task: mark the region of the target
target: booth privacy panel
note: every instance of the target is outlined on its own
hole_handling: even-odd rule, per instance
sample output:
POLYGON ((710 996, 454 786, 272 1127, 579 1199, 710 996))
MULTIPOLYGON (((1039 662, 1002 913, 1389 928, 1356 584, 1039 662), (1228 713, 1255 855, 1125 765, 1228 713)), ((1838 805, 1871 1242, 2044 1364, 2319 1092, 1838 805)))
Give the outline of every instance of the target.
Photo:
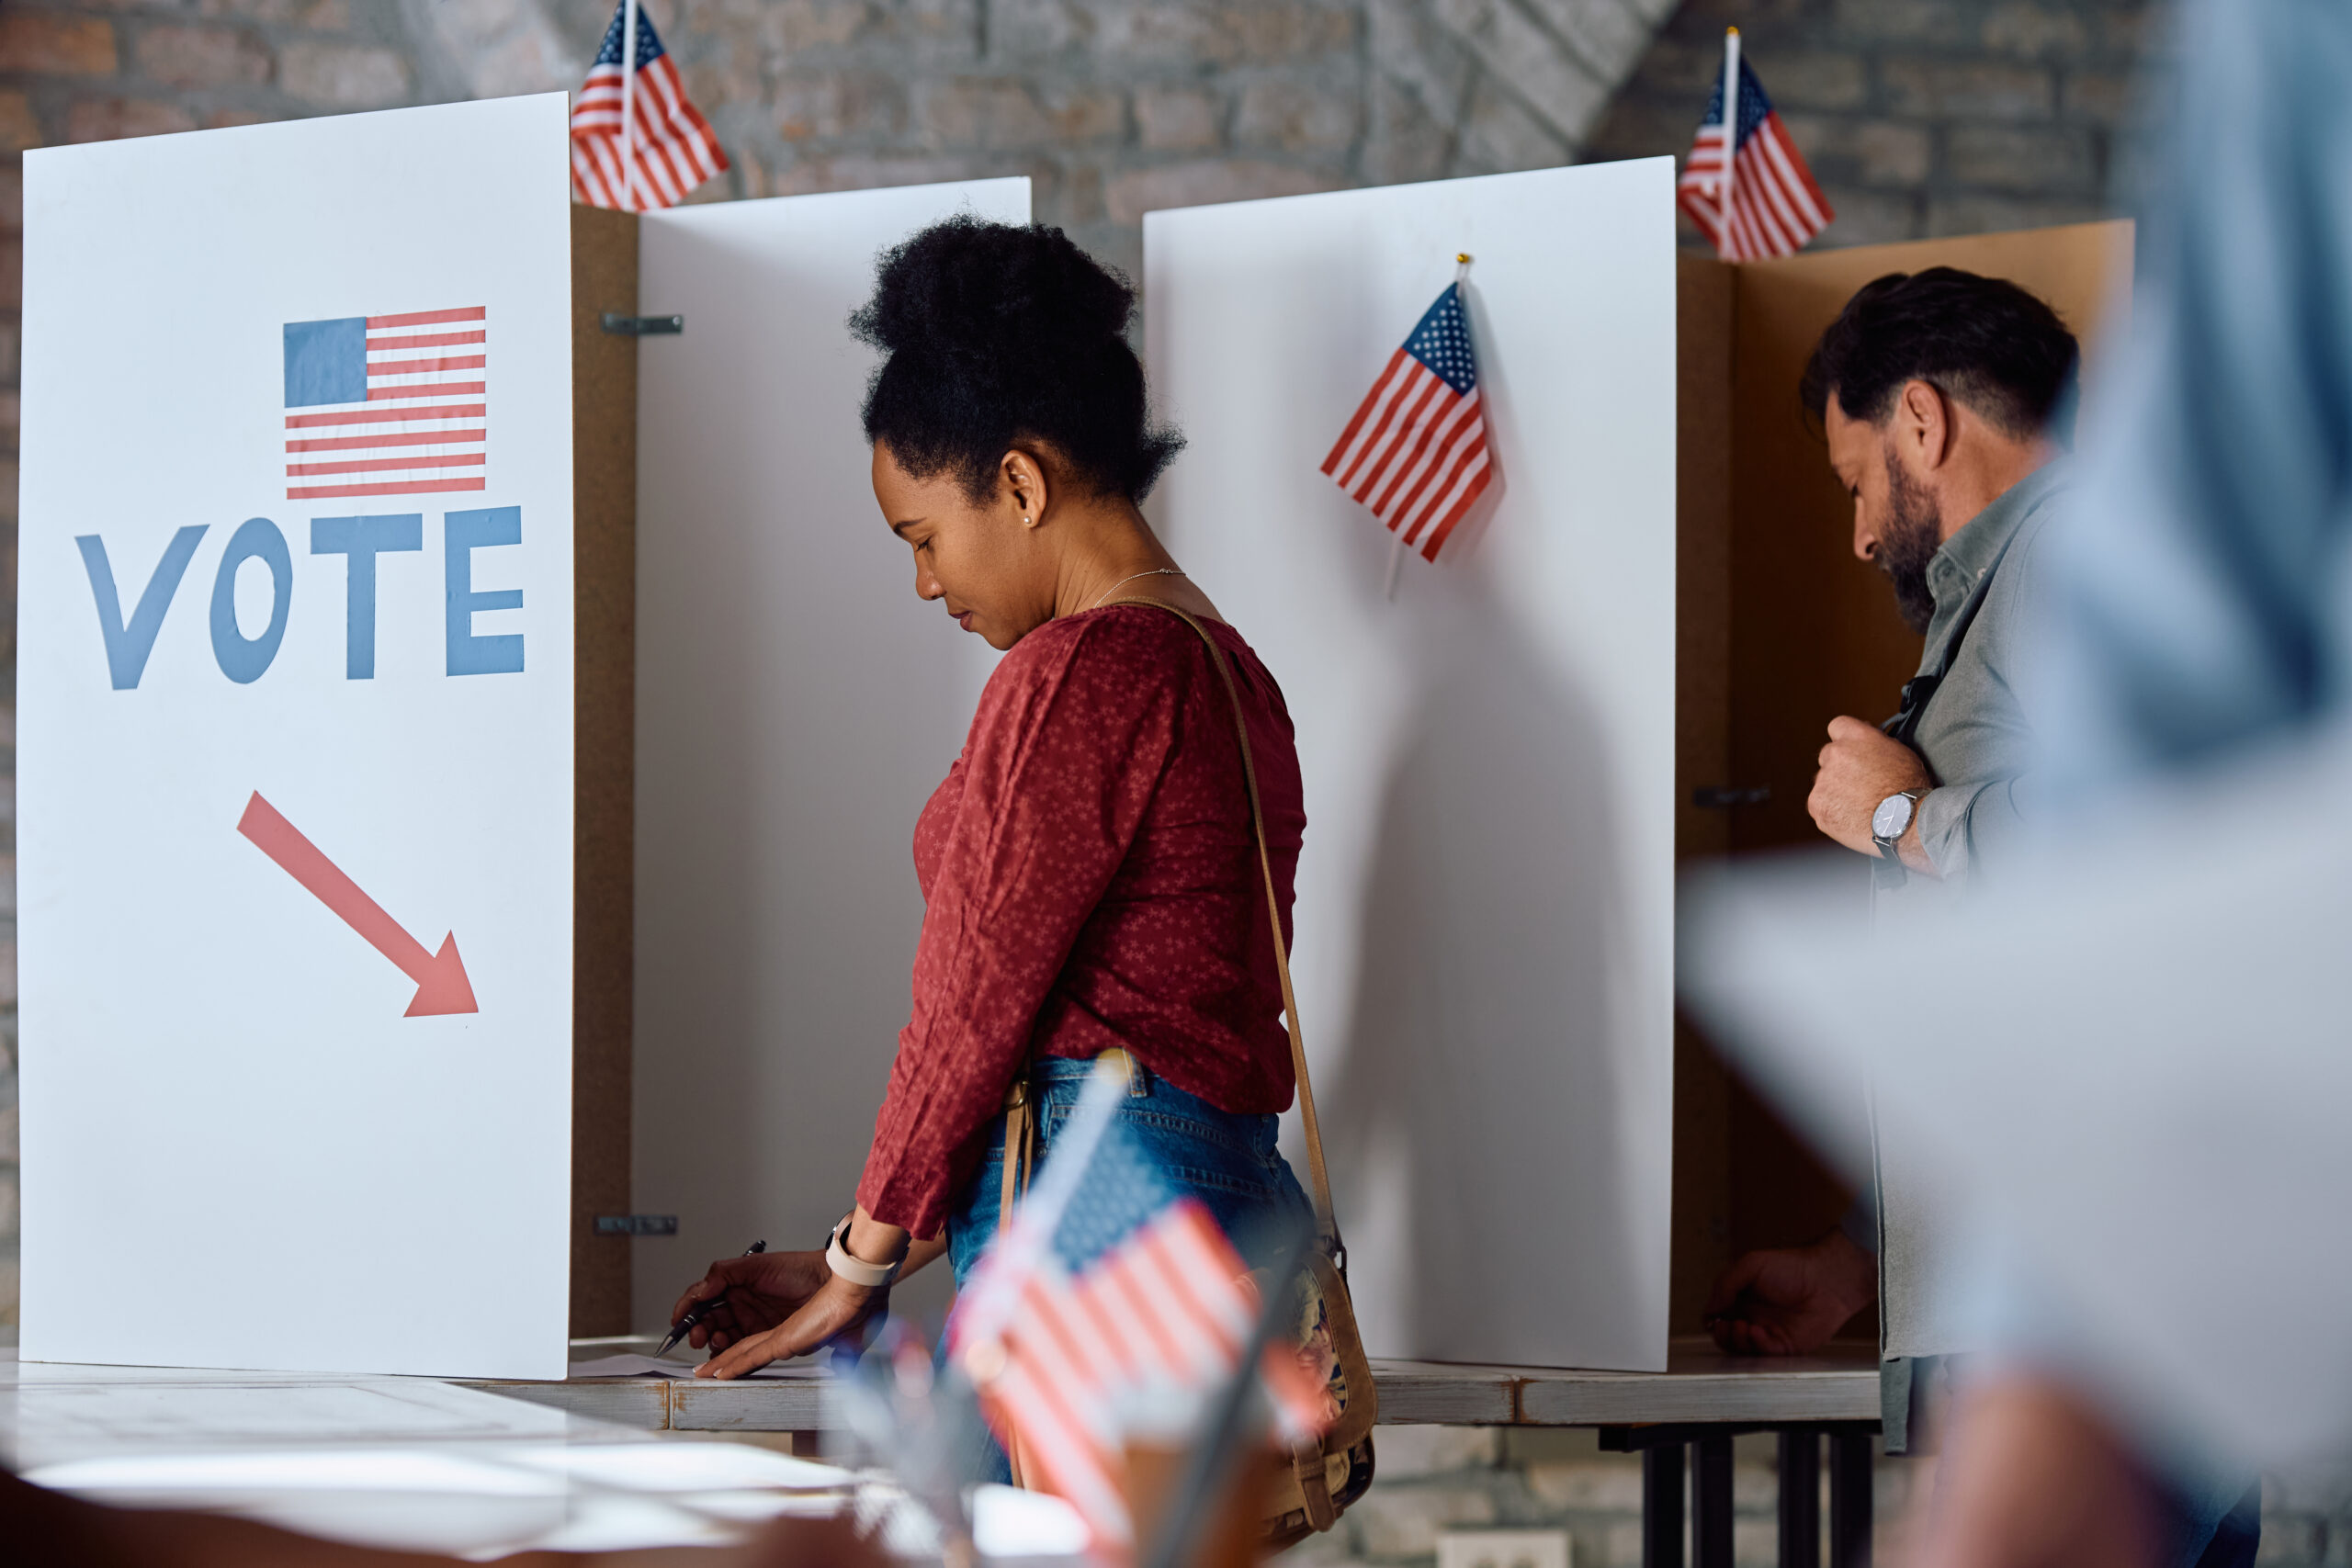
MULTIPOLYGON (((913 560, 876 509, 858 409, 876 356, 848 334, 846 316, 871 293, 876 253, 958 210, 1012 223, 1029 220, 1029 182, 1019 178, 708 205, 645 215, 640 223, 640 309, 685 318, 682 334, 644 338, 639 347, 634 1179, 639 1210, 678 1216, 678 1233, 634 1241, 635 1324, 654 1329, 708 1262, 764 1238, 775 1249, 812 1247, 851 1205, 910 998, 909 977, 922 910, 910 849, 917 813, 956 758, 995 654, 913 592, 913 560)), ((944 1267, 897 1292, 901 1310, 944 1302, 944 1267)))
POLYGON ((1662 1371, 1666 1352, 1672 1122, 1672 920, 1676 670, 1676 303, 1671 161, 1660 159, 1152 213, 1145 228, 1148 360, 1160 407, 1191 441, 1149 508, 1171 549, 1283 682, 1295 725, 1309 813, 1295 917, 1299 1007, 1317 1079, 1360 1320, 1375 1355, 1662 1371), (1394 600, 1384 596, 1393 539, 1317 467, 1391 355, 1456 270, 1456 252, 1473 255, 1465 288, 1498 494, 1432 562, 1404 559, 1394 600))
POLYGON ((29 1359, 547 1378, 564 1369, 571 1129, 573 738, 571 367, 565 98, 548 96, 38 151, 28 155, 18 725, 24 1356, 29 1359))

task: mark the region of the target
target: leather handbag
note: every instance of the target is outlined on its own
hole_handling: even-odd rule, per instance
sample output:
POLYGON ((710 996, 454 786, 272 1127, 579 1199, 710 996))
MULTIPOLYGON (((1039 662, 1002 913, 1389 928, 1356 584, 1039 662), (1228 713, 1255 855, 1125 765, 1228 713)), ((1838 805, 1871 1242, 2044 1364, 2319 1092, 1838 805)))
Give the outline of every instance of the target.
MULTIPOLYGON (((1182 619, 1202 640, 1227 695, 1243 766, 1298 1095, 1317 1233, 1299 1290, 1295 1341, 1322 1364, 1334 1418, 1319 1438, 1301 1445, 1269 1491, 1263 1530, 1266 1548, 1279 1550, 1334 1525, 1340 1514, 1370 1488, 1374 1468, 1372 1429, 1377 1416, 1377 1398, 1347 1287, 1345 1249, 1339 1232, 1283 930, 1256 774, 1238 691, 1223 650, 1198 619, 1180 609, 1155 600, 1129 598, 1109 604, 1157 607, 1182 619)), ((1024 1073, 1008 1095, 1001 1224, 1008 1223, 1016 1195, 1025 1190, 1033 1167, 1034 1110, 1024 1073)), ((1012 1454, 1016 1484, 1023 1472, 1017 1443, 1012 1454)))

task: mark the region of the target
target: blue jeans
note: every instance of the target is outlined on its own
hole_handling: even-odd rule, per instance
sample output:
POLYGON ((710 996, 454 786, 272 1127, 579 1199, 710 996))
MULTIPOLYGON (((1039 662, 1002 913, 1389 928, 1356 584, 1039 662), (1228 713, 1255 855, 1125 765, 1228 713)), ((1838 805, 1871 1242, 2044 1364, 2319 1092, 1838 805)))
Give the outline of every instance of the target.
POLYGON ((2174 1489, 2166 1502, 2167 1561, 2194 1568, 2251 1568, 2259 1547, 2261 1529, 2261 1488, 2258 1482, 2235 1499, 2218 1499, 2174 1489))
MULTIPOLYGON (((1274 1115, 1227 1113, 1138 1066, 1116 1115, 1178 1193, 1201 1201, 1244 1257, 1251 1260, 1278 1219, 1312 1219, 1312 1204, 1276 1145, 1277 1119, 1274 1115)), ((983 1161, 948 1217, 949 1256, 959 1292, 994 1236, 1001 1213, 1005 1122, 998 1118, 983 1161)), ((1036 1128, 1035 1168, 1042 1168, 1073 1111, 1092 1063, 1058 1058, 1039 1058, 1029 1068, 1036 1128)), ((1009 1481, 1009 1464, 992 1444, 984 1480, 1009 1481)))

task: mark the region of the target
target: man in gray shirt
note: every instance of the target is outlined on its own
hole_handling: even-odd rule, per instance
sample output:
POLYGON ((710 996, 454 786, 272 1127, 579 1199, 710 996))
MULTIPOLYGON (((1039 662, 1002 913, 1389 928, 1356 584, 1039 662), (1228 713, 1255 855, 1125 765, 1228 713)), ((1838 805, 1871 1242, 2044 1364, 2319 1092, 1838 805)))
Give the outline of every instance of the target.
POLYGON ((1883 858, 1882 894, 1926 880, 1954 883, 1995 859, 2021 819, 2018 794, 2032 747, 2028 716, 2020 702, 2018 660, 2037 585, 2033 556, 2064 481, 2049 424, 2074 386, 2076 341, 2044 303, 2007 282, 1939 268, 1882 278, 1860 289, 1826 333, 1807 369, 1803 397, 1824 426, 1832 467, 1854 501, 1854 550, 1887 573, 1905 619, 1927 639, 1918 673, 1905 688, 1901 713, 1880 727, 1846 716, 1832 721, 1808 807, 1821 830, 1848 848, 1883 858))
MULTIPOLYGON (((1824 334, 1806 370, 1802 395, 1824 427, 1831 465, 1854 501, 1854 550, 1886 572, 1904 618, 1927 639, 1919 672, 1905 686, 1900 712, 1882 726, 1844 715, 1831 721, 1808 808, 1824 834, 1878 861, 1877 904, 1885 918, 1955 895, 1970 877, 1985 874, 2018 834, 2032 738, 2018 661, 2036 600, 2039 544, 2065 482, 2058 451, 2070 438, 2077 342, 2046 304, 2014 285, 1945 267, 1881 278, 1860 289, 1824 334)), ((1711 1331, 1726 1350, 1798 1355, 1817 1348, 1879 1294, 1878 1225, 1868 1198, 1840 1227, 1810 1246, 1747 1253, 1718 1280, 1706 1308, 1711 1331)), ((1929 1302, 1901 1303, 1906 1319, 1931 1315, 1929 1302)), ((1929 1353, 1951 1346, 1916 1343, 1889 1349, 1929 1353)))

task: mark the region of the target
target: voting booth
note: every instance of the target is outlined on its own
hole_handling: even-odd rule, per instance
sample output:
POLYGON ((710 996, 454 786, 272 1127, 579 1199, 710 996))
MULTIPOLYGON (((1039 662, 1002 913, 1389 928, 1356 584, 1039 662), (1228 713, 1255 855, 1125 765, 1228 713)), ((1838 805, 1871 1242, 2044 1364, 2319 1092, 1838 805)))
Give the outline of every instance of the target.
MULTIPOLYGON (((726 703, 774 704, 753 648, 697 663, 678 636, 738 606, 769 627, 833 539, 866 565, 867 602, 832 583, 807 603, 842 613, 789 660, 890 657, 879 626, 862 649, 842 640, 903 577, 867 495, 854 407, 870 363, 841 328, 882 247, 976 199, 964 186, 632 218, 570 203, 566 100, 560 95, 38 152, 29 161, 19 692, 26 1359, 560 1378, 569 1335, 624 1332, 631 1321, 632 1145, 646 1148, 653 1188, 701 1224, 772 1223, 779 1190, 834 1196, 855 1170, 745 1172, 731 1163, 776 1128, 665 1122, 658 1088, 759 1076, 808 1088, 803 1028, 771 1027, 744 1062, 700 1060, 680 1043, 724 1040, 722 972, 780 972, 744 946, 777 940, 690 841, 717 820, 691 781, 739 753, 665 744, 675 695, 771 762, 801 743, 726 703), (669 1179, 683 1146, 709 1149, 741 1207, 669 1179), (779 459, 730 490, 712 440, 779 459), (654 262, 649 289, 698 334, 639 316, 640 242, 654 262), (131 1255, 164 1293, 93 1291, 131 1255), (645 1073, 632 1071, 632 1021, 641 1005, 659 1020, 645 1073), (648 570, 637 538, 640 416, 647 425, 648 570), (718 350, 657 360, 639 397, 642 341, 718 350), (640 1005, 634 945, 650 912, 651 982, 640 1005), (652 700, 639 727, 641 581, 652 700), (637 831, 639 743, 656 824, 637 831), (631 1128, 638 1083, 657 1089, 649 1126, 631 1128)), ((750 774, 763 795, 716 859, 760 863, 759 843, 821 841, 823 807, 785 767, 750 774)), ((846 1141, 877 1099, 894 1021, 872 1034, 857 1074, 802 1101, 846 1141)), ((904 945, 856 923, 856 894, 793 880, 781 896, 831 913, 904 986, 904 945)), ((930 713, 918 772, 945 768, 979 673, 930 713)), ((789 991, 803 1023, 824 1008, 821 950, 789 991)), ((1025 180, 981 186, 987 216, 1025 220, 1025 180)), ((657 1268, 661 1309, 689 1274, 657 1268)))
POLYGON ((573 1029, 574 897, 611 896, 576 849, 574 438, 563 97, 554 96, 36 152, 28 161, 19 673, 24 1355, 26 1359, 560 1376, 568 1317, 573 1029), (129 1262, 153 1288, 116 1290, 129 1262))
MULTIPOLYGON (((1678 259, 1679 428, 1676 470, 1679 547, 1678 851, 1690 858, 1822 843, 1804 807, 1828 719, 1848 713, 1874 721, 1894 711, 1920 659, 1921 639, 1901 624, 1883 573, 1851 554, 1852 508, 1796 398, 1800 374, 1818 337, 1855 290, 1876 276, 1945 265, 2011 280, 2047 301, 2088 349, 2129 315, 2132 225, 2117 221, 1832 251, 1735 265, 1688 255, 1678 259)), ((1696 1033, 1678 1026, 1672 1332, 1700 1334, 1705 1295, 1720 1269, 1747 1249, 1809 1243, 1837 1224, 1854 1195, 1757 1095, 1726 1070, 1696 1033)), ((1884 1143, 1877 1150, 1887 1202, 1881 1347, 1893 1357, 1955 1349, 1928 1284, 1932 1196, 1913 1191, 1905 1150, 1884 1143)), ((1854 1086, 1851 1146, 1870 1146, 1863 1085, 1854 1086)), ((1869 863, 1851 856, 1855 899, 1868 898, 1869 863)))
MULTIPOLYGON (((1299 885, 1297 967, 1368 1346, 1378 1355, 1643 1370, 1661 1367, 1668 1336, 1697 1336, 1712 1280, 1742 1250, 1809 1242, 1836 1224, 1854 1194, 1671 1013, 1669 920, 1677 860, 1820 842, 1804 806, 1829 718, 1891 712, 1920 657, 1879 571, 1851 556, 1851 508, 1796 397, 1804 359, 1849 295, 1871 277, 1946 264, 2011 279, 2048 300, 2087 344, 2128 299, 2131 225, 2105 223, 1729 264, 1673 252, 1669 165, 1663 160, 1155 213, 1146 218, 1148 363, 1156 393, 1193 443, 1150 508, 1173 549, 1266 655, 1296 716, 1311 821, 1299 885), (1430 565, 1408 557, 1393 602, 1385 593, 1389 538, 1316 464, 1402 329, 1466 252, 1465 287, 1500 494, 1468 543, 1430 565)), ((1938 1214, 1897 1139, 1879 1147, 1888 1225, 1885 1352, 1898 1357, 1953 1348, 1929 1288, 1938 1214)), ((1864 1086, 1851 1100, 1858 1145, 1870 1145, 1864 1086)))
MULTIPOLYGON (((40 151, 28 155, 18 699, 26 1359, 539 1378, 563 1375, 566 1337, 652 1328, 713 1257, 814 1245, 851 1200, 901 1023, 921 908, 909 851, 916 813, 955 758, 995 655, 913 595, 910 560, 874 509, 856 410, 874 360, 845 331, 881 250, 953 212, 1025 221, 1028 182, 992 180, 616 215, 568 202, 565 100, 550 96, 40 151), (105 1291, 128 1256, 164 1293, 105 1291)), ((1727 265, 1676 254, 1668 159, 1149 214, 1143 335, 1156 401, 1191 441, 1148 509, 1178 558, 1267 660, 1296 720, 1309 822, 1297 899, 1297 973, 1367 1347, 1376 1355, 1654 1371, 1737 1250, 1819 1235, 1843 1190, 1674 1019, 1672 921, 1676 859, 1802 840, 1812 756, 1828 716, 1884 711, 1917 660, 1794 400, 1802 357, 1852 288, 1882 272, 1947 262, 2012 277, 2095 331, 2130 231, 2105 225, 1727 265), (1379 368, 1458 264, 1497 478, 1440 560, 1392 562, 1390 537, 1317 465, 1379 368)), ((900 1308, 936 1314, 945 1269, 899 1291, 900 1308)))

